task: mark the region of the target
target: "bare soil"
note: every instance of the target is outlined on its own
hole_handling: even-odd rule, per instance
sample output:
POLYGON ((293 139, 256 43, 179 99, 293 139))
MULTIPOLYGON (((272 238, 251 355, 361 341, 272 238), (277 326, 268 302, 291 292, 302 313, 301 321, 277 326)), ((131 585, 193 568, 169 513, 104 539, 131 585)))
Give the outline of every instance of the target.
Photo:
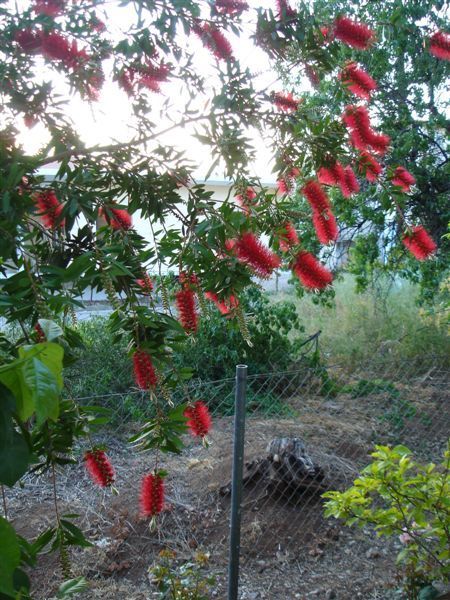
MULTIPOLYGON (((74 575, 84 575, 90 582, 89 590, 78 597, 88 600, 97 598, 132 600, 158 598, 149 570, 163 548, 174 549, 179 561, 188 560, 197 549, 210 554, 208 571, 218 578, 211 598, 226 598, 226 581, 228 557, 229 497, 220 495, 219 489, 230 480, 232 453, 232 417, 215 418, 207 450, 186 435, 187 448, 181 456, 163 456, 162 465, 168 470, 166 507, 153 532, 140 516, 138 501, 141 476, 153 468, 153 455, 135 453, 124 441, 135 428, 129 427, 127 431, 104 433, 117 476, 117 496, 92 486, 82 464, 67 468, 57 476, 59 511, 79 514, 77 523, 94 544, 91 548, 70 551, 74 575)), ((319 598, 386 600, 396 597, 395 556, 400 547, 398 540, 377 539, 373 532, 349 529, 323 517, 323 501, 317 494, 305 492, 300 496, 283 497, 267 494, 263 485, 249 485, 244 491, 242 524, 241 599, 262 599, 279 600, 319 598)), ((345 393, 329 400, 317 395, 297 395, 287 401, 295 416, 287 418, 262 418, 258 413, 248 418, 246 432, 246 461, 264 456, 267 443, 274 437, 299 437, 304 441, 311 456, 325 470, 328 489, 342 489, 353 481, 361 467, 370 462, 369 454, 375 443, 405 443, 424 460, 438 459, 450 429, 449 399, 443 380, 399 385, 402 395, 417 411, 399 426, 396 416, 386 420, 392 401, 388 395, 374 394, 359 399, 345 393)), ((9 490, 7 499, 10 517, 21 534, 30 539, 54 522, 52 482, 48 474, 25 480, 23 489, 9 490)), ((42 556, 33 575, 35 599, 51 599, 62 580, 57 556, 49 554, 42 556)))

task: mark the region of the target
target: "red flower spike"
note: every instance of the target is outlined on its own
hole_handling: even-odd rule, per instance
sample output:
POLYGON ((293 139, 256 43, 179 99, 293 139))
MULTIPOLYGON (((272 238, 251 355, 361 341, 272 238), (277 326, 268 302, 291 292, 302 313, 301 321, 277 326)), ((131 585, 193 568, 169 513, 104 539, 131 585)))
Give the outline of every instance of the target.
POLYGON ((450 60, 450 35, 445 33, 441 31, 439 31, 432 35, 430 39, 429 52, 436 57, 443 60, 450 60))
POLYGON ((148 474, 142 478, 140 500, 141 512, 143 516, 149 517, 149 516, 153 517, 162 512, 164 504, 164 480, 159 474, 148 474))
POLYGON ((193 291, 187 287, 185 287, 176 293, 176 304, 180 323, 188 334, 196 332, 198 327, 198 316, 196 312, 195 301, 195 296, 193 291))
POLYGON ((328 210, 322 213, 314 212, 312 219, 317 236, 320 243, 326 245, 337 240, 338 236, 338 229, 336 220, 332 212, 328 210))
POLYGON ((239 14, 243 12, 249 8, 249 5, 247 3, 240 0, 215 0, 215 8, 220 14, 235 15, 239 14))
POLYGON ((35 205, 38 211, 38 216, 40 216, 44 226, 50 229, 53 229, 57 227, 63 227, 65 224, 65 219, 60 219, 63 209, 63 205, 58 200, 53 190, 47 190, 35 194, 34 199, 35 205))
POLYGON ((277 11, 279 20, 287 17, 288 18, 292 18, 296 17, 297 13, 296 10, 291 7, 287 1, 288 0, 276 0, 277 11))
POLYGON ((398 186, 405 192, 409 192, 412 185, 416 183, 415 177, 408 171, 403 167, 400 166, 395 169, 394 174, 391 180, 392 184, 398 186))
POLYGON ((139 287, 142 288, 142 293, 145 294, 149 295, 153 290, 153 283, 151 279, 148 274, 145 274, 142 279, 136 279, 136 282, 139 287))
POLYGON ((236 242, 236 251, 238 259, 249 266, 259 278, 268 278, 276 268, 280 266, 281 262, 279 257, 264 246, 260 240, 251 232, 246 232, 236 242))
POLYGON ((46 337, 44 332, 42 329, 41 325, 37 322, 33 328, 35 333, 36 343, 42 343, 46 341, 46 337))
POLYGON ((38 14, 54 17, 60 14, 64 11, 66 3, 65 0, 35 0, 33 8, 34 12, 38 14))
POLYGON ((191 431, 192 435, 204 438, 210 431, 212 424, 212 419, 207 406, 203 401, 197 401, 192 405, 187 407, 184 412, 184 415, 187 419, 187 425, 191 431))
POLYGON ((416 259, 421 261, 425 260, 437 250, 437 246, 433 239, 430 236, 423 226, 417 226, 412 228, 411 232, 406 232, 402 239, 404 245, 416 259))
POLYGON ((320 84, 320 78, 317 72, 314 68, 307 64, 305 66, 305 73, 307 76, 311 84, 314 88, 317 88, 320 84))
POLYGON ((315 290, 326 288, 332 282, 333 278, 332 273, 325 267, 310 253, 306 251, 301 251, 297 256, 293 268, 294 273, 305 287, 315 290))
POLYGON ((358 168, 359 172, 365 176, 368 181, 372 183, 376 182, 383 169, 382 165, 370 154, 366 152, 362 152, 358 164, 358 168))
POLYGON ((278 193, 282 194, 289 194, 291 190, 291 186, 289 181, 283 178, 280 178, 277 182, 277 189, 278 193))
POLYGON ((218 296, 218 295, 213 292, 208 291, 204 294, 206 298, 214 303, 217 307, 219 311, 222 315, 229 315, 232 310, 236 308, 239 304, 238 299, 234 295, 230 295, 226 300, 221 301, 218 296))
POLYGON ((338 160, 332 164, 326 167, 321 167, 317 174, 319 183, 327 185, 340 185, 341 182, 345 180, 345 173, 344 168, 338 160))
POLYGON ((389 136, 385 134, 379 134, 372 132, 368 138, 368 145, 370 145, 373 151, 378 154, 383 155, 388 151, 391 140, 389 136))
POLYGON ((101 208, 99 212, 100 216, 104 216, 109 224, 113 230, 129 230, 132 226, 132 218, 128 211, 124 209, 120 209, 109 207, 107 211, 105 209, 101 208))
POLYGON ((142 349, 137 349, 133 355, 133 369, 135 381, 139 388, 146 390, 153 388, 157 385, 157 377, 150 354, 146 351, 142 349))
POLYGON ((367 49, 374 39, 374 32, 365 24, 354 21, 347 17, 343 16, 336 19, 333 32, 335 38, 352 47, 363 50, 367 49))
POLYGON ((112 485, 115 480, 114 470, 104 451, 98 450, 92 450, 85 453, 84 459, 86 467, 93 481, 102 487, 107 487, 112 485))
POLYGON ((39 53, 42 47, 42 42, 40 34, 36 33, 29 29, 18 31, 15 33, 14 40, 19 44, 23 51, 29 54, 35 54, 39 53))
POLYGON ((283 227, 279 230, 278 235, 278 239, 280 248, 283 252, 287 252, 290 248, 299 244, 299 239, 296 230, 291 222, 286 222, 283 227))
POLYGON ((216 59, 228 61, 233 59, 232 46, 221 31, 208 23, 204 23, 202 24, 197 24, 193 29, 195 33, 199 36, 204 46, 212 52, 216 59))
POLYGON ((123 70, 118 77, 118 81, 119 87, 121 87, 130 97, 134 95, 135 75, 136 71, 130 67, 123 70))
POLYGON ((48 33, 43 33, 41 37, 42 43, 42 52, 46 58, 60 60, 66 62, 72 58, 72 51, 70 43, 67 39, 57 32, 50 32, 48 33))
POLYGON ((292 93, 285 94, 278 92, 272 95, 272 100, 273 104, 278 108, 286 112, 293 112, 297 111, 298 107, 302 101, 301 99, 294 99, 294 98, 292 93))
POLYGON ((321 213, 330 209, 330 203, 327 195, 325 191, 322 187, 317 181, 311 180, 302 188, 302 192, 308 201, 312 209, 317 212, 321 213))
POLYGON ((344 84, 352 93, 361 98, 366 100, 370 100, 371 93, 378 87, 374 79, 362 69, 358 67, 356 63, 352 62, 344 68, 339 77, 344 84))
POLYGON ((347 165, 344 170, 345 180, 345 186, 343 185, 341 186, 341 190, 344 197, 347 198, 354 194, 360 192, 360 186, 355 174, 351 166, 347 165))
POLYGON ((250 208, 257 205, 254 201, 257 196, 257 194, 252 187, 247 187, 245 191, 241 194, 236 195, 235 197, 241 207, 245 213, 245 214, 250 215, 250 208))

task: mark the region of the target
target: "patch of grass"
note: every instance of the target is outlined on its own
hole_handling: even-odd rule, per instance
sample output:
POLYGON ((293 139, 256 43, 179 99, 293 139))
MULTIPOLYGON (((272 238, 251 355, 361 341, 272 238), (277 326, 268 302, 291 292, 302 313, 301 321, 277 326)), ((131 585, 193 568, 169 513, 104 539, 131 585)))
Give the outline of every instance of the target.
POLYGON ((430 321, 417 304, 418 287, 408 282, 398 279, 393 282, 379 280, 370 290, 360 294, 356 293, 354 278, 346 274, 335 283, 336 292, 334 306, 330 307, 318 305, 309 294, 297 299, 294 290, 271 295, 273 302, 289 300, 296 302, 299 315, 307 334, 321 330, 320 345, 325 361, 329 364, 338 363, 354 371, 368 364, 373 372, 397 373, 401 376, 411 373, 423 372, 431 367, 437 365, 447 369, 450 365, 450 337, 444 324, 430 321))

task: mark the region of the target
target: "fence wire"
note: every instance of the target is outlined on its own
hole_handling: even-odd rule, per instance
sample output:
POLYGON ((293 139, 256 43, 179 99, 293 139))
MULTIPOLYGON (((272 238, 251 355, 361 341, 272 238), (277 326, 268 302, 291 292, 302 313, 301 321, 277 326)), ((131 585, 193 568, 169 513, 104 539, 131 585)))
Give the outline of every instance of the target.
MULTIPOLYGON (((331 489, 346 489, 370 460, 369 454, 375 444, 405 444, 420 461, 439 461, 450 432, 449 373, 436 366, 412 366, 382 373, 365 368, 351 374, 338 366, 306 366, 288 371, 249 375, 247 385, 247 407, 241 549, 241 599, 348 598, 395 599, 395 557, 401 545, 397 538, 387 542, 376 537, 373 531, 349 529, 323 516, 322 492, 331 489), (302 460, 302 470, 297 462, 283 459, 286 448, 302 460)), ((93 548, 72 554, 76 572, 86 575, 92 584, 85 598, 159 598, 147 572, 163 548, 173 549, 180 561, 189 560, 197 550, 210 554, 208 570, 217 578, 210 597, 225 598, 228 551, 234 396, 234 378, 215 381, 190 381, 175 402, 201 399, 207 403, 215 420, 206 449, 186 433, 186 447, 180 456, 164 455, 160 465, 168 471, 166 508, 153 532, 139 516, 139 479, 153 467, 153 455, 134 452, 126 441, 153 412, 147 394, 136 392, 78 399, 81 404, 100 405, 110 409, 109 424, 96 441, 107 445, 117 473, 118 496, 102 495, 91 486, 81 463, 60 473, 58 488, 62 504, 80 515, 80 524, 94 542, 93 548)), ((45 516, 51 481, 25 481, 25 492, 10 492, 11 515, 24 510, 24 497, 45 516)), ((46 563, 41 568, 37 597, 49 598, 50 572, 46 563)))

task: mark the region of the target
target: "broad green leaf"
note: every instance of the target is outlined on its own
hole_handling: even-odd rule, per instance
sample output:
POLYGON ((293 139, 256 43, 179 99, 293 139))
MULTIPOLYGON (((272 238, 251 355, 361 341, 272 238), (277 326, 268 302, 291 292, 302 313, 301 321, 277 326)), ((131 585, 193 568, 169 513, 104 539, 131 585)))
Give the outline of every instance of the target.
POLYGON ((63 379, 62 375, 63 369, 63 360, 64 350, 60 345, 53 342, 46 342, 35 345, 19 348, 19 358, 26 358, 36 356, 53 374, 57 382, 59 390, 61 390, 63 386, 63 379))
POLYGON ((0 439, 0 483, 11 487, 26 473, 30 460, 30 455, 28 446, 22 436, 11 428, 9 439, 0 439))
POLYGON ((33 357, 23 365, 21 370, 24 383, 23 394, 24 398, 32 402, 36 415, 38 424, 42 424, 47 419, 57 420, 59 413, 59 392, 60 388, 57 380, 50 368, 42 362, 37 357, 33 357))
POLYGON ((51 320, 45 319, 39 319, 39 324, 45 336, 45 339, 49 342, 63 335, 63 330, 58 324, 51 320))
POLYGON ((86 590, 88 585, 84 577, 80 576, 80 577, 63 582, 60 586, 57 593, 57 598, 61 599, 66 598, 86 590))
POLYGON ((19 542, 14 529, 6 519, 0 516, 0 592, 7 595, 11 595, 15 597, 13 586, 13 577, 15 569, 20 565, 20 549, 19 542))

